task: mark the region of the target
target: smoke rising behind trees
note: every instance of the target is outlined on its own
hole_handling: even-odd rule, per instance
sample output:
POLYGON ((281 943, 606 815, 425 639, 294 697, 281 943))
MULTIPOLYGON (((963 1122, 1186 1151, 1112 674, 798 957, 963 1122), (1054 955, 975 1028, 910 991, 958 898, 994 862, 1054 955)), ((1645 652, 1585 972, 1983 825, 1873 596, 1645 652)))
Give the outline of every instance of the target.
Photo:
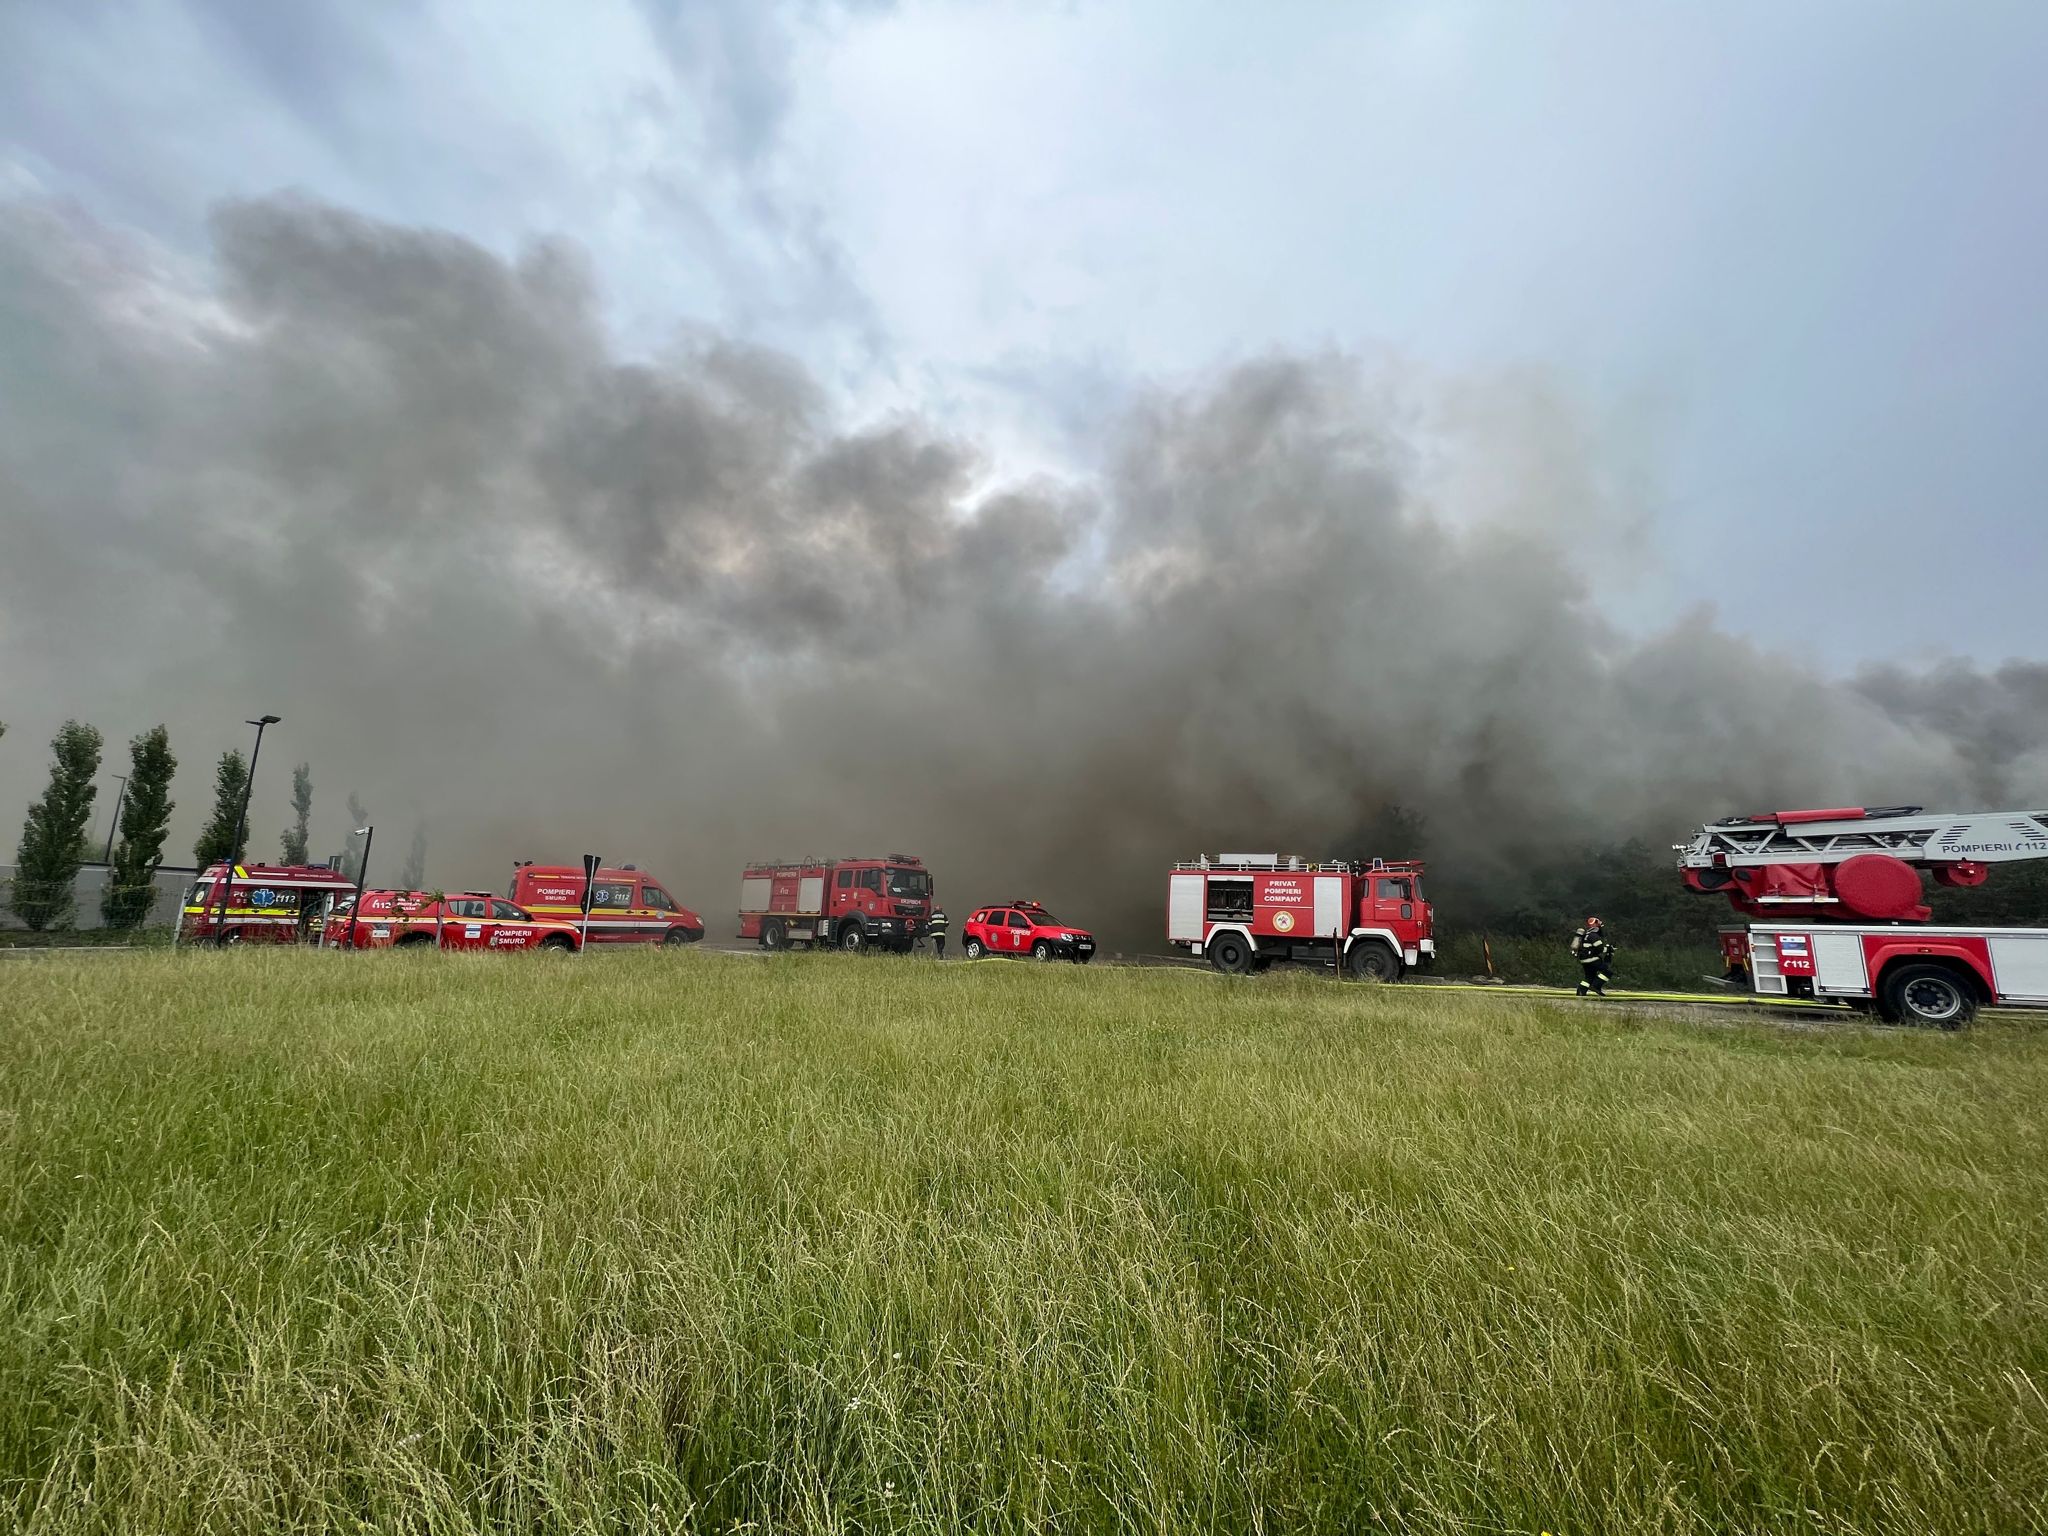
MULTIPOLYGON (((572 860, 585 850, 652 866, 720 931, 744 858, 830 851, 921 852, 949 906, 1033 895, 1127 946, 1157 940, 1161 866, 1204 849, 1334 851, 1398 805, 1426 819, 1430 855, 1460 889, 1522 900, 1529 872, 1560 851, 1635 836, 1664 844, 1707 816, 1779 804, 1906 800, 1954 806, 2048 799, 2043 666, 1884 668, 1842 683, 1720 629, 1706 606, 1643 638, 1612 626, 1590 591, 1589 531, 1627 524, 1626 480, 1538 409, 1445 435, 1432 381, 1344 355, 1264 357, 1152 394, 1116 425, 1099 474, 1020 480, 983 451, 913 418, 846 424, 796 363, 704 332, 628 357, 606 338, 595 288, 573 246, 542 243, 510 262, 459 239, 288 198, 218 209, 212 272, 185 272, 68 207, 21 201, 0 209, 0 639, 12 660, 0 699, 25 740, 72 713, 124 732, 161 717, 206 762, 257 708, 282 714, 280 755, 432 820, 443 883, 502 886, 514 858, 572 860), (1517 473, 1476 510, 1445 489, 1500 476, 1517 473)), ((0 794, 25 803, 40 764, 0 752, 0 794)), ((250 824, 279 825, 291 775, 259 782, 250 824)), ((313 852, 339 847, 346 828, 314 819, 313 852)), ((371 856, 396 870, 397 826, 371 856)))

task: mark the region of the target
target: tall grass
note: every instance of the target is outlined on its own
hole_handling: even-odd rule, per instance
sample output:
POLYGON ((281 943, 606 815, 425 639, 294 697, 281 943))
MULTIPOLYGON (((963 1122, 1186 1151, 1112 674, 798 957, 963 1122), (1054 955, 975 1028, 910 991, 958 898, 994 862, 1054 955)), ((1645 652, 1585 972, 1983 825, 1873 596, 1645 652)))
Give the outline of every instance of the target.
POLYGON ((1996 1019, 1964 1035, 1680 1025, 1613 1011, 1314 978, 644 951, 566 960, 433 954, 194 953, 11 960, 0 974, 0 1517, 26 1531, 902 1531, 2017 1532, 2048 1522, 2048 1040, 1996 1019))

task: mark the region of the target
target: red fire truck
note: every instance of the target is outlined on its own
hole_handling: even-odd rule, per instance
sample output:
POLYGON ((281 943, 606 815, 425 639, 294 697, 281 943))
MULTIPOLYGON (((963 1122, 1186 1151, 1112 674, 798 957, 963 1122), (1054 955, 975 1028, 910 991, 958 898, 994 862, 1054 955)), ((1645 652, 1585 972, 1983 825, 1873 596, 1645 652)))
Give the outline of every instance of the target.
POLYGON ((1703 827, 1689 843, 1674 845, 1683 881, 1694 892, 1726 895, 1735 911, 1756 921, 1720 932, 1730 976, 1747 980, 1757 993, 1847 1002, 1895 1022, 1954 1029, 1966 1026, 1981 1004, 2048 1004, 2048 928, 1998 929, 1930 925, 1921 874, 1930 870, 1939 884, 1967 888, 1985 883, 1991 864, 2048 858, 2048 812, 2003 812, 1927 815, 1917 806, 1786 811, 1726 818, 1703 827))
POLYGON ((1178 863, 1169 874, 1168 940, 1230 974, 1264 969, 1276 961, 1311 960, 1336 963, 1342 973, 1363 979, 1397 980, 1410 969, 1428 969, 1434 962, 1433 913, 1421 890, 1422 863, 1411 861, 1313 861, 1273 854, 1227 854, 1178 863))
POLYGON ((215 863, 200 874, 186 892, 174 937, 177 942, 232 944, 251 942, 278 944, 317 942, 328 914, 335 902, 354 894, 354 881, 334 870, 318 866, 235 865, 229 878, 227 864, 215 863), (224 898, 219 884, 228 876, 224 898))
POLYGON ((774 861, 752 864, 743 871, 739 905, 740 935, 772 950, 793 946, 834 945, 847 952, 872 947, 907 953, 925 932, 933 901, 933 880, 920 859, 894 853, 885 857, 774 861))
MULTIPOLYGON (((704 936, 704 922, 696 913, 678 904, 657 878, 630 863, 616 868, 600 868, 595 879, 588 932, 590 943, 638 942, 677 945, 697 942, 704 936)), ((585 876, 581 866, 544 866, 529 861, 517 864, 506 896, 539 918, 581 921, 585 876)))

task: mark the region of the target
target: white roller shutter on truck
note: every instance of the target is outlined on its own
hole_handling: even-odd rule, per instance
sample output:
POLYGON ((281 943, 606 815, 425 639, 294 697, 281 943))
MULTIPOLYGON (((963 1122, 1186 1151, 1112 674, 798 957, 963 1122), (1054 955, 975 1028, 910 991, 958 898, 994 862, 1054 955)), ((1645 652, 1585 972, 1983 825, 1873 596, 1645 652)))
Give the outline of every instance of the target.
POLYGON ((1169 876, 1169 941, 1199 943, 1203 941, 1206 909, 1206 877, 1200 873, 1176 874, 1169 876))
POLYGON ((1340 876, 1316 876, 1314 883, 1314 932, 1317 937, 1324 938, 1334 935, 1344 926, 1343 897, 1344 878, 1340 876))

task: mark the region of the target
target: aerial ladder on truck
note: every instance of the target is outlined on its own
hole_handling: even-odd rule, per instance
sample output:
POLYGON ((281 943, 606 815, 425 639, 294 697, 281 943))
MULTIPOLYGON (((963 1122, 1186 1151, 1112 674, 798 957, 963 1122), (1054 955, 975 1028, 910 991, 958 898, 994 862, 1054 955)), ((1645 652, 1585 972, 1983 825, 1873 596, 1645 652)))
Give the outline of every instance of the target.
POLYGON ((1674 845, 1687 887, 1702 893, 1725 893, 1736 911, 1752 916, 1926 923, 1932 914, 1923 899, 1921 871, 1931 871, 1938 883, 1952 887, 1979 887, 1988 877, 1990 864, 2048 857, 2048 812, 1925 813, 1920 806, 1789 811, 1725 818, 1707 825, 1687 844, 1674 845))
POLYGON ((1933 926, 1922 880, 1927 872, 1944 887, 1970 888, 1985 884, 1992 865, 2048 858, 2048 811, 2018 811, 1930 814, 1917 806, 1796 810, 1726 818, 1707 824, 1687 843, 1674 845, 1683 882, 1694 892, 1725 895, 1747 925, 1722 931, 1722 950, 1732 978, 1744 978, 1758 992, 1848 1002, 1894 1020, 1954 1028, 1966 1023, 1980 1003, 2048 1003, 2048 930, 1933 926))

